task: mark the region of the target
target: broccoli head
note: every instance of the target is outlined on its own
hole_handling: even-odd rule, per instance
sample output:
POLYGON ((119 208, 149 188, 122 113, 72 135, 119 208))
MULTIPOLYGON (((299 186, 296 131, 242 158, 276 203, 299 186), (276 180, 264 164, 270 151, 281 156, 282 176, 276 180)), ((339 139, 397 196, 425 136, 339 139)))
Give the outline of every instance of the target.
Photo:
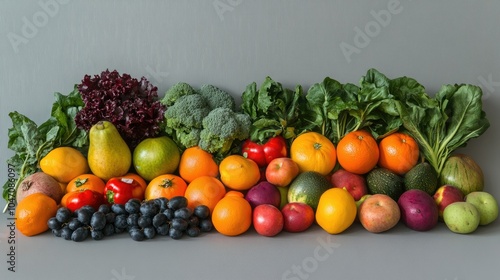
POLYGON ((161 101, 162 104, 165 105, 170 106, 174 104, 179 98, 183 96, 195 94, 196 92, 190 85, 184 82, 178 82, 168 89, 165 94, 161 101))
POLYGON ((201 86, 198 93, 205 98, 211 110, 218 108, 226 108, 230 109, 234 112, 236 106, 234 98, 227 92, 220 89, 213 85, 206 84, 201 86))
POLYGON ((228 108, 216 108, 209 113, 203 120, 203 128, 200 133, 200 139, 199 146, 204 150, 216 155, 218 157, 222 157, 229 153, 232 149, 236 147, 237 143, 248 138, 251 121, 249 115, 237 113, 228 108))
POLYGON ((171 106, 166 109, 165 114, 165 132, 174 139, 181 148, 185 148, 192 146, 191 143, 195 142, 195 138, 199 138, 199 132, 191 133, 192 130, 201 130, 203 124, 202 121, 208 114, 210 110, 204 98, 197 94, 190 95, 186 95, 181 97, 171 106), (189 139, 184 139, 185 136, 189 139))

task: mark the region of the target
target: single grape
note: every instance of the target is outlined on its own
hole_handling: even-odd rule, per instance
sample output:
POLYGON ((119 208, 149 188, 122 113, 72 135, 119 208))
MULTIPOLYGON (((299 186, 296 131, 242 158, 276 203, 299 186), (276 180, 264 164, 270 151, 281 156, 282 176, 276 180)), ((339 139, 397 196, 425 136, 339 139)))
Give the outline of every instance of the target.
POLYGON ((113 223, 114 223, 116 216, 116 214, 112 212, 108 212, 110 213, 106 213, 106 223, 112 224, 113 223))
POLYGON ((165 214, 161 213, 157 213, 153 218, 152 223, 154 227, 158 227, 166 223, 167 223, 168 220, 165 214))
POLYGON ((61 223, 65 223, 69 221, 72 217, 72 213, 73 214, 68 208, 64 207, 61 207, 57 210, 56 215, 56 219, 61 223))
POLYGON ((80 227, 73 231, 73 232, 71 235, 71 240, 76 241, 74 242, 79 242, 83 241, 88 237, 89 233, 89 229, 85 227, 80 227))
POLYGON ((57 229, 52 229, 52 234, 53 232, 54 236, 59 237, 61 237, 62 229, 63 228, 59 228, 57 229))
POLYGON ((141 204, 141 201, 138 199, 133 198, 129 200, 125 203, 125 210, 130 214, 139 213, 140 208, 141 204))
POLYGON ((132 228, 129 232, 130 237, 135 241, 143 241, 145 239, 145 235, 144 235, 143 231, 137 228, 132 228))
POLYGON ((108 204, 103 204, 99 206, 98 211, 103 212, 105 214, 107 214, 111 212, 111 206, 108 204))
POLYGON ((199 205, 195 207, 193 211, 193 214, 199 218, 202 219, 208 218, 210 214, 210 210, 208 206, 204 205, 199 205))
POLYGON ((188 220, 191 216, 193 212, 190 208, 186 207, 184 207, 177 209, 174 213, 174 217, 183 219, 188 220))
POLYGON ((201 231, 206 232, 210 232, 212 230, 213 226, 212 221, 209 219, 203 219, 199 221, 199 226, 201 230, 201 231))
POLYGON ((60 229, 61 228, 61 224, 57 219, 56 217, 51 217, 47 222, 48 228, 52 230, 56 229, 60 229))
POLYGON ((105 237, 106 236, 110 236, 114 234, 115 232, 115 228, 113 224, 111 223, 107 224, 106 225, 102 231, 105 237))
POLYGON ((137 223, 139 227, 144 228, 152 226, 152 218, 149 216, 145 216, 143 215, 139 217, 137 223))
POLYGON ((102 240, 104 238, 104 234, 103 231, 99 230, 91 230, 91 238, 94 240, 102 240))
POLYGON ((157 227, 155 227, 157 234, 164 236, 168 235, 169 233, 169 231, 170 227, 168 223, 164 223, 166 224, 163 224, 157 227))
POLYGON ((155 228, 151 226, 143 228, 143 232, 144 236, 148 239, 153 239, 155 237, 156 233, 155 228))
POLYGON ((164 211, 163 212, 163 213, 167 218, 170 222, 174 217, 174 215, 175 211, 173 209, 169 208, 164 211))
POLYGON ((134 214, 130 214, 127 219, 127 224, 129 227, 138 226, 138 220, 140 216, 140 214, 136 213, 132 213, 134 214))
POLYGON ((187 198, 183 196, 178 196, 171 198, 168 202, 168 208, 175 210, 185 207, 187 207, 188 203, 187 198))
POLYGON ((123 214, 127 214, 127 211, 125 210, 125 206, 121 204, 112 204, 111 207, 111 211, 118 215, 123 214))
POLYGON ((199 224, 200 219, 196 216, 192 215, 194 216, 192 216, 187 220, 190 227, 191 226, 198 226, 199 224))
POLYGON ((183 231, 173 228, 170 228, 169 231, 169 236, 173 239, 181 239, 183 235, 183 231))
POLYGON ((157 205, 150 201, 141 204, 140 208, 140 212, 143 216, 147 216, 152 217, 158 213, 159 209, 159 208, 157 205))
POLYGON ((127 215, 125 214, 120 214, 116 216, 114 224, 115 228, 124 229, 127 227, 127 215))
POLYGON ((95 230, 101 230, 105 227, 106 223, 106 214, 102 213, 104 212, 97 211, 96 213, 95 211, 91 218, 90 222, 90 226, 95 230))
POLYGON ((174 218, 171 222, 171 228, 173 228, 182 231, 186 230, 188 226, 188 222, 185 220, 181 218, 174 218))
POLYGON ((159 197, 153 200, 153 202, 159 207, 159 211, 162 212, 166 209, 168 208, 168 199, 164 197, 159 197))
POLYGON ((89 225, 93 212, 92 213, 83 207, 77 211, 77 217, 80 222, 85 225, 89 225))
POLYGON ((63 227, 61 230, 61 237, 66 240, 71 240, 71 238, 73 231, 70 227, 63 227))
POLYGON ((85 205, 83 206, 79 209, 77 210, 83 210, 87 211, 91 214, 92 214, 97 211, 96 210, 94 207, 93 207, 89 205, 85 205))
POLYGON ((199 227, 195 226, 190 226, 186 231, 187 235, 191 237, 195 237, 199 236, 201 231, 199 227))
POLYGON ((71 229, 72 231, 75 230, 80 227, 84 225, 78 220, 78 218, 74 217, 76 218, 72 218, 67 224, 70 230, 71 229))

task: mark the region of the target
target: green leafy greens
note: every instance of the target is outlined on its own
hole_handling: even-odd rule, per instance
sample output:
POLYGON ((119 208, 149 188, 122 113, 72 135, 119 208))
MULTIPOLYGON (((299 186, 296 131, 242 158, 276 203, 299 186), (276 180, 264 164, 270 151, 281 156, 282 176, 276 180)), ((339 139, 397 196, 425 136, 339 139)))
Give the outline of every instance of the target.
POLYGON ((24 178, 38 171, 39 171, 39 162, 48 152, 57 147, 66 146, 70 146, 78 149, 85 154, 88 147, 88 140, 87 133, 76 126, 74 119, 76 114, 84 105, 79 93, 75 86, 74 90, 66 96, 56 92, 54 95, 55 100, 52 107, 50 118, 39 126, 33 121, 24 115, 16 111, 9 113, 13 126, 8 131, 8 148, 16 153, 7 160, 7 164, 13 167, 18 176, 13 191, 8 180, 3 187, 3 198, 7 201, 14 199, 13 195, 24 178))

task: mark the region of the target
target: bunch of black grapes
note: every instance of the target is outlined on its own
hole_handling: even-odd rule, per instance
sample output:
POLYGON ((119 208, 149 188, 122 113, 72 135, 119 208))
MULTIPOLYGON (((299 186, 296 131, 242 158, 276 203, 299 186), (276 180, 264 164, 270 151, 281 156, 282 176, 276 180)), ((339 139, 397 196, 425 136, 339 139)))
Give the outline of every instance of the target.
POLYGON ((184 196, 178 196, 171 199, 161 198, 145 201, 141 201, 137 199, 130 199, 126 204, 103 204, 96 210, 90 206, 84 206, 73 212, 64 206, 58 209, 56 215, 48 220, 48 226, 55 236, 78 242, 82 241, 90 237, 95 240, 100 240, 107 236, 127 232, 133 240, 140 241, 153 238, 158 235, 163 236, 169 236, 174 239, 179 239, 186 235, 197 238, 202 232, 210 232, 213 227, 210 216, 210 209, 204 205, 200 205, 192 209, 187 206, 188 202, 184 196))

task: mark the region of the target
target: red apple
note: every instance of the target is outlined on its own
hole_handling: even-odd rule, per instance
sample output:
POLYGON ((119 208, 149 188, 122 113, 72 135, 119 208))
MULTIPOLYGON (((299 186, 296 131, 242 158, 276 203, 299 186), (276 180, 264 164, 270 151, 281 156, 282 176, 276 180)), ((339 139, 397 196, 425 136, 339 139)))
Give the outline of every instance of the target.
POLYGON ((365 199, 360 206, 358 217, 363 227, 370 232, 374 233, 378 233, 386 231, 396 226, 400 219, 400 210, 398 204, 390 196, 383 194, 375 194, 365 198, 365 199))
POLYGON ((331 177, 331 182, 334 187, 345 188, 353 197, 357 201, 363 196, 368 193, 368 191, 365 178, 361 175, 352 173, 343 169, 339 169, 333 173, 331 177))
POLYGON ((290 202, 285 205, 281 210, 284 220, 284 225, 283 230, 290 232, 299 232, 304 231, 310 227, 314 222, 315 218, 315 214, 313 208, 306 203, 298 202, 290 202))
POLYGON ((438 207, 438 211, 440 221, 441 220, 443 220, 443 214, 445 207, 454 202, 464 201, 464 197, 463 193, 459 188, 449 185, 444 185, 440 187, 439 187, 434 194, 433 197, 438 207))
POLYGON ((299 168, 297 163, 290 158, 286 157, 279 157, 281 158, 276 158, 271 161, 266 168, 265 172, 266 180, 277 187, 281 187, 288 186, 291 182, 299 173, 299 168))
POLYGON ((256 207, 253 211, 253 225, 258 234, 265 236, 271 237, 276 235, 282 231, 284 224, 284 219, 282 213, 278 208, 273 205, 269 204, 261 204, 256 207))

